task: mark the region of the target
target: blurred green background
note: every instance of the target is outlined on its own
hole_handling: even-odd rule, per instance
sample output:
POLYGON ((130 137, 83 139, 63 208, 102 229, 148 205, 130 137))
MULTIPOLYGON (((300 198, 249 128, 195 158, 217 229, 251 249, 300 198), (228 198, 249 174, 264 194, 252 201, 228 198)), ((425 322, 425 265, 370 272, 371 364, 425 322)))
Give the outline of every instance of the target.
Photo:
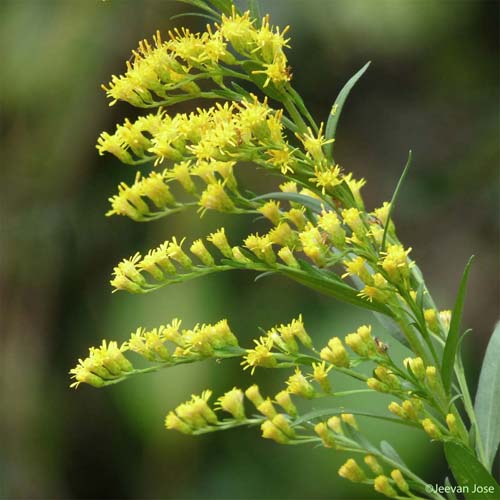
MULTIPOLYGON (((161 0, 1 0, 0 5, 1 80, 0 289, 0 498, 158 498, 217 499, 278 498, 309 499, 374 498, 377 494, 339 479, 336 472, 345 455, 313 447, 282 447, 259 438, 256 428, 194 438, 163 430, 163 416, 192 393, 211 387, 218 393, 257 380, 265 391, 277 390, 288 374, 273 371, 241 376, 237 361, 220 364, 210 362, 149 375, 112 388, 69 390, 67 372, 90 346, 104 338, 125 339, 138 325, 153 326, 179 315, 187 325, 227 317, 244 344, 257 334, 257 325, 266 328, 294 317, 301 311, 317 345, 331 336, 344 334, 372 317, 273 276, 254 283, 254 275, 239 273, 216 275, 142 296, 111 295, 108 280, 113 265, 123 257, 157 244, 173 235, 202 236, 224 224, 235 242, 250 231, 250 220, 208 214, 200 221, 193 212, 145 225, 122 218, 104 218, 108 200, 120 178, 131 182, 135 172, 110 157, 99 157, 94 147, 97 135, 137 112, 122 103, 110 109, 99 85, 124 69, 124 62, 140 39, 182 23, 203 30, 200 19, 169 20, 185 6, 161 0)), ((390 198, 410 148, 414 151, 414 164, 401 195, 395 217, 402 240, 409 244, 441 309, 451 307, 464 264, 471 254, 476 254, 465 315, 465 324, 474 329, 464 347, 471 383, 475 384, 487 340, 498 316, 498 136, 498 3, 477 1, 436 2, 429 0, 269 0, 260 2, 275 24, 290 24, 293 50, 289 52, 295 83, 318 120, 325 119, 333 99, 347 79, 369 59, 373 65, 351 94, 340 123, 336 145, 338 161, 348 170, 369 180, 364 195, 371 208, 390 198)), ((362 421, 363 428, 377 440, 390 438, 406 461, 429 481, 442 483, 446 472, 439 446, 429 444, 423 435, 362 421)), ((384 410, 381 396, 339 402, 384 410)), ((261 172, 253 178, 262 191, 270 181, 261 172)), ((336 388, 351 383, 334 379, 336 388)))

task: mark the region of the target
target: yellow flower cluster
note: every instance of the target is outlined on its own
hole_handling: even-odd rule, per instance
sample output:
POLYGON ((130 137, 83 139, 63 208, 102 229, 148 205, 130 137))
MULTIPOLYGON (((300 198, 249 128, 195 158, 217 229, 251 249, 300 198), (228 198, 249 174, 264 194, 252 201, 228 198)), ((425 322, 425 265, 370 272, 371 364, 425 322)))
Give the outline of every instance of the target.
POLYGON ((167 170, 161 173, 152 172, 146 177, 141 177, 140 171, 137 174, 134 182, 130 187, 124 182, 120 183, 117 194, 110 198, 111 208, 106 214, 108 216, 115 215, 120 215, 127 216, 136 221, 141 221, 154 219, 168 210, 172 210, 176 207, 180 208, 184 205, 178 205, 168 186, 167 170))
POLYGON ((76 380, 69 386, 76 388, 82 383, 86 383, 96 387, 102 387, 106 380, 112 380, 123 376, 133 370, 132 364, 127 360, 123 354, 128 348, 126 342, 120 346, 115 341, 107 342, 103 340, 101 346, 97 348, 93 347, 89 348, 89 356, 83 360, 79 359, 78 365, 74 368, 70 370, 71 378, 76 380))
MULTIPOLYGON (((102 133, 98 140, 97 148, 100 154, 107 152, 116 156, 123 162, 133 164, 155 159, 157 164, 166 159, 176 162, 184 159, 230 161, 236 160, 243 161, 252 160, 258 150, 269 148, 271 156, 277 154, 273 151, 285 150, 288 154, 292 155, 283 136, 282 110, 276 111, 269 107, 265 98, 261 103, 255 96, 237 102, 217 104, 208 109, 199 109, 188 114, 178 113, 172 117, 162 111, 142 117, 132 123, 128 121, 117 127, 114 134, 102 133)), ((292 165, 294 160, 291 156, 287 165, 292 165)))
POLYGON ((134 370, 133 366, 123 353, 127 351, 134 352, 151 362, 175 364, 181 362, 192 361, 217 355, 222 357, 241 354, 240 350, 234 353, 231 349, 238 348, 238 340, 231 330, 226 319, 221 320, 214 324, 197 324, 191 329, 180 329, 181 321, 175 318, 170 324, 157 327, 150 330, 141 327, 131 334, 130 338, 120 346, 114 341, 107 343, 103 341, 102 345, 98 348, 91 347, 87 358, 79 360, 78 365, 69 372, 75 380, 70 386, 76 388, 81 382, 100 387, 109 382, 131 374, 134 370), (175 346, 173 353, 169 352, 167 341, 175 346))
POLYGON ((202 430, 216 424, 219 420, 213 410, 209 407, 208 402, 213 392, 207 389, 199 396, 194 394, 190 400, 178 406, 175 410, 168 413, 165 419, 165 427, 168 429, 174 429, 186 434, 192 434, 193 432, 202 430))
MULTIPOLYGON (((336 448, 339 437, 344 436, 344 431, 348 428, 347 426, 351 427, 357 430, 358 428, 356 420, 353 414, 347 413, 343 413, 338 416, 336 415, 331 417, 325 422, 318 422, 314 428, 315 433, 320 437, 323 445, 328 448, 336 448)), ((339 474, 344 477, 340 472, 339 470, 339 474)))
POLYGON ((166 102, 204 96, 195 80, 210 79, 220 88, 224 88, 223 77, 228 76, 237 76, 238 73, 230 70, 231 66, 241 66, 243 62, 234 56, 228 44, 239 54, 254 64, 253 74, 263 74, 266 78, 265 87, 271 82, 277 87, 290 80, 291 76, 283 49, 288 46, 288 40, 283 37, 288 28, 282 31, 270 25, 268 16, 263 18, 261 26, 257 28, 247 12, 241 15, 234 10, 230 16, 222 16, 221 23, 214 26, 207 25, 207 30, 202 33, 193 33, 187 28, 177 29, 169 32, 169 40, 163 41, 159 31, 154 35, 152 44, 147 40, 140 41, 138 48, 132 52, 132 61, 127 61, 125 74, 119 76, 113 75, 107 86, 102 86, 113 105, 119 100, 125 101, 137 107, 151 107, 166 102))
POLYGON ((244 404, 245 398, 253 404, 262 417, 255 417, 250 421, 261 423, 262 438, 270 439, 280 444, 287 444, 296 437, 296 432, 292 426, 293 420, 297 415, 297 410, 290 397, 289 391, 282 391, 276 394, 273 401, 270 397, 265 398, 261 395, 259 387, 254 384, 244 391, 235 387, 217 399, 213 411, 207 403, 213 392, 209 390, 204 391, 200 396, 195 395, 188 401, 180 405, 166 416, 165 425, 167 429, 173 429, 186 434, 194 434, 208 432, 216 427, 227 428, 242 423, 251 422, 247 419, 244 404), (223 411, 231 415, 230 419, 219 420, 214 411, 223 411), (278 412, 274 404, 279 405, 285 413, 278 412))
POLYGON ((289 324, 283 324, 274 327, 267 331, 266 335, 254 340, 256 345, 253 349, 249 349, 242 363, 244 369, 251 368, 252 375, 257 367, 272 368, 276 367, 278 363, 275 353, 272 349, 276 348, 280 352, 288 354, 297 354, 299 350, 297 341, 306 347, 312 349, 312 341, 305 329, 301 314, 297 319, 293 319, 289 324))
POLYGON ((264 69, 255 69, 252 73, 257 75, 262 74, 266 78, 262 86, 267 87, 271 82, 278 87, 292 78, 288 66, 287 59, 283 51, 284 47, 289 47, 288 40, 284 36, 289 28, 287 27, 280 32, 279 28, 272 27, 269 22, 269 15, 264 16, 260 28, 255 27, 255 21, 250 18, 249 10, 240 16, 233 5, 231 16, 222 15, 221 23, 217 27, 224 38, 231 44, 235 51, 249 59, 257 65, 261 65, 264 69))

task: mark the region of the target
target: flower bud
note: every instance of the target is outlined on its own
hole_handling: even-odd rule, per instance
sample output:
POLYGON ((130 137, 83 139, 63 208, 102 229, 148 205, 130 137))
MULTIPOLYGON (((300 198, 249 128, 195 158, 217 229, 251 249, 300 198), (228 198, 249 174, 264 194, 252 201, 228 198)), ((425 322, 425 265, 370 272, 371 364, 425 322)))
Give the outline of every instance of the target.
POLYGON ((289 247, 285 246, 286 247, 282 247, 278 252, 278 255, 280 258, 287 266, 295 268, 299 268, 300 267, 292 252, 289 247))
POLYGON ((278 225, 281 217, 280 211, 280 207, 279 202, 274 200, 270 200, 260 207, 258 210, 261 213, 270 221, 275 225, 278 225))
POLYGON ((260 393, 259 386, 255 384, 246 389, 245 394, 245 395, 254 405, 257 409, 264 401, 264 400, 260 393))
POLYGON ((421 421, 421 424, 424 430, 432 439, 436 439, 437 440, 441 439, 441 433, 437 427, 434 423, 430 418, 426 418, 421 421))
POLYGON ((388 407, 389 411, 395 415, 403 419, 406 419, 406 415, 403 409, 399 404, 395 402, 391 402, 388 407))
POLYGON ((342 210, 342 216, 345 223, 359 239, 363 239, 363 238, 366 233, 366 229, 365 225, 362 220, 360 211, 356 208, 350 208, 342 210))
POLYGON ((440 328, 439 325, 437 313, 435 309, 425 309, 424 312, 424 320, 425 318, 426 325, 429 329, 431 331, 436 334, 439 333, 440 328))
POLYGON ((340 476, 353 482, 361 482, 365 480, 366 476, 355 460, 351 458, 346 461, 340 468, 338 471, 338 473, 340 476))
POLYGON ((168 429, 173 429, 185 434, 192 434, 193 430, 189 425, 182 420, 172 411, 168 413, 165 419, 165 427, 168 429))
POLYGON ((342 367, 349 368, 350 364, 349 357, 339 337, 334 337, 328 341, 328 347, 323 348, 320 353, 320 357, 338 367, 342 367))
POLYGON ((293 403, 290 396, 289 391, 284 390, 275 395, 275 399, 276 403, 280 405, 285 411, 289 415, 294 417, 298 415, 297 409, 293 403))
POLYGON ((220 228, 219 230, 215 232, 210 234, 206 239, 213 244, 224 256, 230 259, 234 257, 230 246, 226 237, 224 228, 220 228))
POLYGON ((379 462, 377 460, 373 455, 369 454, 364 457, 364 461, 368 466, 373 473, 379 475, 383 474, 383 469, 379 462))
POLYGON ((320 422, 315 425, 314 430, 321 439, 324 447, 331 448, 335 447, 335 440, 333 436, 326 423, 320 422))
POLYGON ((368 378, 367 382, 366 382, 368 387, 373 390, 379 392, 385 393, 390 392, 390 389, 388 385, 375 378, 368 378))
POLYGON ((235 387, 232 390, 227 392, 222 396, 217 401, 220 408, 229 413, 237 420, 244 420, 246 417, 243 403, 244 395, 242 390, 235 387))
POLYGON ((423 361, 419 356, 415 358, 407 358, 404 360, 404 364, 411 372, 419 381, 424 381, 426 373, 425 367, 423 361))
POLYGON ((395 469, 391 471, 391 476, 394 481, 399 489, 403 492, 407 494, 409 493, 410 489, 408 484, 405 480, 400 470, 399 469, 395 469))
POLYGON ((459 436, 459 431, 457 425, 457 421, 456 416, 450 413, 446 415, 446 422, 449 430, 451 434, 455 436, 459 436))
POLYGON ((337 416, 333 416, 328 419, 327 424, 327 425, 330 429, 336 433, 341 434, 343 434, 343 431, 341 423, 341 419, 337 416))
POLYGON ((355 418, 353 414, 348 413, 344 413, 340 415, 343 422, 349 425, 355 429, 358 430, 358 426, 355 418))
POLYGON ((191 245, 190 250, 193 254, 197 256, 204 265, 210 267, 214 265, 215 263, 213 258, 206 248, 202 240, 198 239, 191 245))
POLYGON ((294 438, 296 434, 294 430, 287 419, 283 414, 279 413, 272 418, 272 423, 282 432, 288 437, 290 438, 294 438))
POLYGON ((375 478, 374 483, 374 490, 390 498, 394 498, 398 496, 396 491, 392 487, 389 482, 389 479, 384 475, 380 475, 375 478))
POLYGON ((265 420, 261 425, 262 437, 266 439, 271 439, 280 444, 286 444, 289 442, 289 438, 270 420, 265 420))
POLYGON ((313 386, 309 383, 299 368, 296 368, 295 374, 289 377, 286 383, 288 387, 288 391, 293 394, 300 396, 307 399, 311 399, 315 397, 316 393, 313 386))
POLYGON ((257 408, 257 410, 269 419, 272 420, 277 414, 276 410, 273 405, 270 399, 271 398, 268 398, 262 402, 257 408))

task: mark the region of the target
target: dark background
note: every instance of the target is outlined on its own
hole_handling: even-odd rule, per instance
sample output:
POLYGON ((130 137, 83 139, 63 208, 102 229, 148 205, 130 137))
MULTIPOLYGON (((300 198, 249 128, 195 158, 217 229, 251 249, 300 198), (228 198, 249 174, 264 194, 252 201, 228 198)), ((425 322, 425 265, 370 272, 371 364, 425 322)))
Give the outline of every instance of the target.
MULTIPOLYGON (((339 479, 336 472, 345 455, 313 447, 282 447, 259 438, 256 428, 194 438, 163 430, 163 415, 194 392, 213 386, 217 394, 254 380, 241 375, 237 361, 218 365, 211 362, 148 375, 112 388, 69 390, 67 372, 81 355, 103 338, 123 340, 139 325, 153 326, 179 315, 188 326, 227 317, 245 346, 258 333, 256 329, 287 321, 301 312, 318 345, 331 336, 344 334, 373 317, 275 277, 253 283, 254 275, 239 273, 214 276, 142 296, 111 295, 108 280, 114 263, 137 250, 144 250, 173 235, 203 236, 224 223, 234 242, 252 230, 248 219, 207 214, 200 222, 195 213, 178 215, 146 225, 104 216, 119 179, 131 181, 135 172, 111 157, 99 157, 94 147, 97 135, 137 112, 122 102, 111 109, 99 85, 124 70, 124 63, 139 40, 183 23, 200 30, 204 24, 195 18, 168 20, 185 6, 167 1, 3 0, 0 4, 1 87, 0 281, 0 498, 300 498, 374 498, 377 494, 339 479)), ((498 315, 498 136, 498 3, 481 1, 381 0, 268 0, 260 3, 276 24, 291 24, 293 81, 318 120, 324 120, 339 89, 369 59, 373 65, 353 91, 344 110, 337 135, 336 156, 344 168, 369 181, 363 192, 370 208, 390 198, 411 147, 415 161, 399 198, 395 219, 401 237, 421 267, 440 308, 451 308, 462 270, 470 254, 478 256, 472 271, 464 324, 474 330, 463 346, 471 382, 474 386, 488 338, 498 315)), ((361 421, 364 430, 378 439, 389 438, 409 464, 428 481, 442 483, 446 473, 440 449, 418 432, 401 433, 382 425, 361 421)), ((254 376, 266 392, 279 389, 287 374, 262 371, 254 376)), ((377 395, 341 403, 383 409, 387 402, 377 395)), ((253 179, 264 191, 269 180, 261 173, 253 179)), ((345 383, 334 378, 335 387, 345 383)))

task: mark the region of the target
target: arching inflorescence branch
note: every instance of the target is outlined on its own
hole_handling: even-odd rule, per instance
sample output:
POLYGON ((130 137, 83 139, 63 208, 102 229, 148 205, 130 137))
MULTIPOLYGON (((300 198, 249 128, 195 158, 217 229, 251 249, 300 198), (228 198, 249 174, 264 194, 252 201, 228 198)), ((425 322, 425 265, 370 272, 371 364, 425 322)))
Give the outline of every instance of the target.
MULTIPOLYGON (((109 153, 138 170, 133 184, 120 183, 107 215, 121 215, 143 223, 196 207, 201 217, 208 211, 259 216, 267 221, 267 228, 235 243, 223 228, 188 243, 181 235, 117 263, 111 281, 113 291, 144 293, 216 272, 239 270, 278 274, 349 304, 370 310, 413 354, 402 362, 394 359, 388 346, 371 334, 371 325, 362 325, 355 332, 332 337, 325 346, 316 348, 300 316, 287 324, 276 325, 254 340, 253 347, 243 348, 225 320, 182 330, 179 319, 151 330, 139 328, 123 343, 104 341, 71 371, 74 388, 84 383, 99 387, 117 383, 135 375, 209 359, 241 358, 243 369, 276 368, 291 371, 281 392, 265 399, 256 385, 228 390, 211 408, 209 389, 168 413, 165 426, 190 435, 243 426, 260 426, 263 436, 282 444, 317 443, 329 448, 365 455, 362 467, 351 457, 338 471, 343 478, 372 485, 376 491, 393 498, 416 498, 413 492, 442 499, 438 492, 428 492, 425 482, 409 470, 387 443, 378 448, 361 435, 354 415, 377 418, 421 429, 433 440, 454 442, 473 450, 467 426, 456 405, 464 390, 443 382, 443 354, 453 320, 450 311, 438 311, 410 252, 398 239, 392 216, 395 198, 370 211, 366 209, 360 192, 365 183, 333 161, 333 142, 339 114, 349 90, 365 70, 366 66, 349 81, 332 108, 327 125, 316 123, 291 83, 292 74, 284 50, 289 47, 288 30, 271 26, 269 16, 259 19, 237 9, 230 0, 187 0, 214 21, 202 34, 176 28, 164 39, 158 31, 151 42, 141 41, 123 75, 113 77, 105 89, 112 105, 121 100, 140 108, 157 108, 154 112, 117 126, 113 133, 103 132, 96 145, 100 155, 109 153), (340 409, 334 398, 365 392, 390 394, 393 398, 386 415, 340 409), (254 193, 241 184, 239 171, 254 168, 267 171, 280 180, 273 192, 254 193), (171 105, 201 98, 212 100, 210 105, 185 114, 166 111, 171 105), (331 410, 300 412, 296 401, 332 398, 331 410), (337 391, 334 373, 343 373, 361 384, 357 390, 337 391), (249 415, 244 400, 248 399, 257 413, 249 415), (141 367, 132 364, 134 354, 141 367), (367 376, 365 366, 371 367, 371 376, 367 376)), ((460 376, 461 363, 458 357, 455 367, 460 376)))

